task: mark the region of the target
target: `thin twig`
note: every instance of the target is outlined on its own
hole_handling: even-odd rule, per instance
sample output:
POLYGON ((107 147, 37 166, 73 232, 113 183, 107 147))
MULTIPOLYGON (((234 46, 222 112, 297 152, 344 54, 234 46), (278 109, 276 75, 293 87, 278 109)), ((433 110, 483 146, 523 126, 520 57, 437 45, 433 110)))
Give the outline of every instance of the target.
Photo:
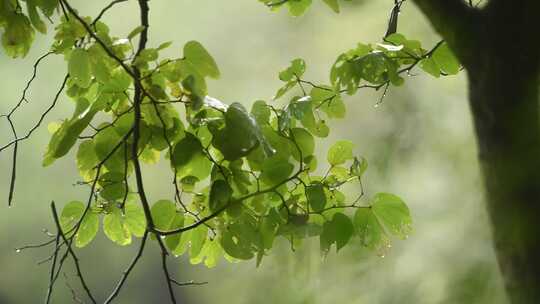
POLYGON ((61 228, 59 218, 56 209, 54 201, 51 204, 51 209, 53 214, 53 218, 57 227, 58 232, 66 244, 67 250, 70 254, 75 265, 76 271, 84 290, 89 298, 91 299, 92 303, 97 304, 97 303, 88 286, 83 276, 80 266, 78 258, 71 246, 71 242, 68 241, 61 228))
POLYGON ((101 10, 97 17, 95 18, 91 24, 91 26, 93 26, 102 18, 104 14, 116 4, 128 1, 129 0, 115 0, 111 2, 101 10))
POLYGON ((148 235, 148 230, 145 230, 144 234, 141 240, 141 243, 139 249, 131 262, 123 273, 121 277, 116 286, 110 295, 103 304, 108 304, 110 303, 116 298, 127 279, 129 275, 136 265, 141 257, 143 253, 148 235))

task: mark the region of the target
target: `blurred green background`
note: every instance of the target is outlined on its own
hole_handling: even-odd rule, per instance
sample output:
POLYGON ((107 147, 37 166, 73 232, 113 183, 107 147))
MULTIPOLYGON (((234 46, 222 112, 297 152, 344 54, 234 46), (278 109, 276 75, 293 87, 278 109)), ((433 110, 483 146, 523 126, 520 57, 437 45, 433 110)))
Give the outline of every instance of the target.
MULTIPOLYGON (((364 181, 368 196, 380 191, 396 193, 408 203, 413 215, 415 231, 406 241, 395 240, 384 258, 362 248, 359 243, 348 246, 338 254, 332 253, 323 261, 317 242, 308 242, 299 250, 292 253, 284 240, 258 269, 253 261, 233 264, 223 261, 214 269, 191 265, 183 256, 170 263, 179 280, 208 281, 205 286, 177 288, 180 303, 356 303, 416 303, 420 304, 451 303, 505 303, 490 241, 489 227, 484 207, 473 132, 466 97, 466 75, 436 80, 418 71, 418 76, 408 78, 404 87, 390 90, 383 103, 375 107, 381 92, 362 91, 346 100, 348 111, 346 119, 330 121, 331 137, 319 142, 319 155, 323 157, 330 143, 338 138, 355 141, 357 154, 365 156, 371 164, 364 181)), ((337 55, 360 42, 378 42, 384 32, 393 1, 353 1, 345 5, 338 16, 317 0, 305 16, 293 19, 283 10, 273 14, 255 0, 186 0, 182 1, 151 1, 150 47, 166 41, 175 41, 167 55, 180 56, 181 46, 187 41, 195 39, 201 42, 217 60, 223 75, 221 79, 210 83, 210 94, 228 103, 241 102, 247 105, 258 99, 269 100, 280 85, 277 74, 292 58, 303 57, 308 65, 307 79, 323 83, 328 82, 328 72, 337 55)), ((17 254, 13 248, 44 240, 43 228, 55 229, 48 209, 51 199, 62 205, 68 201, 86 198, 88 188, 72 185, 79 179, 72 155, 45 169, 41 167, 41 158, 49 138, 45 124, 71 115, 72 105, 66 97, 62 97, 58 106, 31 139, 21 144, 15 206, 8 210, 7 203, 0 204, 0 303, 42 303, 46 292, 50 265, 35 263, 51 254, 51 249, 28 250, 17 254)), ((100 300, 106 296, 131 258, 137 246, 121 247, 114 245, 101 234, 89 247, 80 251, 82 266, 92 287, 100 300)), ((116 303, 166 303, 168 299, 156 246, 150 246, 116 303)), ((26 104, 15 117, 18 132, 23 135, 49 104, 67 68, 62 58, 58 56, 46 61, 41 67, 26 104)), ((23 60, 11 60, 1 53, 0 113, 5 113, 16 103, 31 72, 33 61, 47 50, 52 40, 50 35, 37 37, 31 53, 23 60)), ((421 39, 427 49, 439 39, 412 3, 405 3, 398 30, 409 37, 421 39)), ((136 25, 138 16, 134 0, 112 9, 105 17, 116 37, 126 36, 136 25)), ((153 201, 171 196, 169 173, 163 165, 148 168, 145 178, 149 194, 153 201)), ((3 202, 7 197, 11 154, 7 151, 0 154, 0 192, 3 202)), ((71 1, 81 14, 95 16, 107 1, 71 1)), ((55 291, 55 303, 72 303, 73 299, 65 278, 61 275, 55 291)), ((8 124, 3 118, 0 122, 0 145, 12 139, 8 124)), ((71 287, 81 290, 72 268, 67 267, 65 272, 71 287)))

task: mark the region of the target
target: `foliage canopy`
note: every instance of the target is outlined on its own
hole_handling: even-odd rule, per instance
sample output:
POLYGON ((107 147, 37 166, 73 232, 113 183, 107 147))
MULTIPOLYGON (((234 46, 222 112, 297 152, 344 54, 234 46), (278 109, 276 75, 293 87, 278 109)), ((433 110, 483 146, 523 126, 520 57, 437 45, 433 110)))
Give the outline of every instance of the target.
MULTIPOLYGON (((154 236, 162 251, 164 271, 173 303, 175 299, 171 284, 178 284, 169 274, 166 263, 167 255, 189 255, 190 263, 214 267, 221 257, 231 261, 255 259, 258 266, 272 248, 275 237, 287 238, 293 248, 301 244, 303 239, 317 237, 324 256, 335 246, 337 252, 356 237, 367 247, 384 254, 391 235, 404 239, 411 231, 411 216, 405 203, 396 195, 381 192, 365 200, 362 179, 368 167, 367 160, 356 153, 354 145, 344 139, 329 147, 326 159, 319 159, 314 155, 317 139, 329 136, 329 119, 344 118, 346 110, 342 95, 352 95, 362 88, 383 89, 382 99, 389 87, 403 85, 405 75, 417 66, 435 77, 459 73, 460 65, 446 44, 442 41, 429 51, 419 43, 391 30, 380 43, 358 45, 338 56, 331 68, 328 83, 316 83, 303 78, 308 65, 302 58, 295 59, 277 75, 284 85, 276 91, 274 100, 257 100, 248 110, 240 103, 227 104, 209 95, 206 79, 220 77, 220 70, 209 52, 197 40, 186 43, 177 58, 165 58, 159 53, 173 44, 169 41, 148 47, 148 2, 140 0, 141 24, 123 36, 116 37, 101 19, 108 9, 123 1, 113 1, 94 19, 77 11, 69 0, 0 0, 0 24, 4 52, 14 58, 24 57, 30 50, 36 31, 44 34, 47 30, 45 19, 54 19, 54 42, 50 49, 37 63, 49 56, 63 56, 67 65, 66 76, 51 105, 32 129, 20 137, 10 116, 19 109, 25 95, 7 116, 15 139, 0 148, 0 152, 13 147, 14 154, 10 200, 13 196, 18 143, 28 138, 45 120, 63 91, 73 103, 73 115, 62 121, 49 123, 48 128, 52 135, 43 159, 43 166, 50 166, 74 149, 79 173, 90 190, 88 198, 67 203, 58 215, 54 202, 51 206, 58 228, 56 239, 46 244, 54 244, 48 302, 65 257, 72 257, 77 266, 83 287, 92 301, 96 302, 81 273, 74 249, 89 245, 100 230, 115 244, 125 246, 141 237, 139 252, 106 302, 114 300, 141 254, 149 236, 154 236), (144 189, 142 164, 154 165, 161 161, 169 163, 174 196, 170 198, 147 199, 144 189), (356 182, 358 193, 344 193, 342 187, 356 182)), ((312 0, 258 0, 273 10, 285 6, 293 16, 300 16, 310 5, 312 0)), ((323 0, 335 13, 340 11, 339 0, 323 0)), ((398 12, 402 2, 397 1, 394 10, 398 12)))

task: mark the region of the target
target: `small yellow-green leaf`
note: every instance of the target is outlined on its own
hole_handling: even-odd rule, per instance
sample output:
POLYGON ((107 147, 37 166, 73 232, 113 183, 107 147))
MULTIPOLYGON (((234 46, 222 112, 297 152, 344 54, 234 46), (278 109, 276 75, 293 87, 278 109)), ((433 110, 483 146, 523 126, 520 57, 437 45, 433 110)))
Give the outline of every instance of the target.
POLYGON ((400 198, 394 195, 386 193, 379 193, 374 196, 372 203, 372 208, 373 212, 389 232, 405 240, 412 230, 412 221, 408 207, 400 198))
POLYGON ((460 68, 460 64, 458 60, 449 47, 447 43, 444 43, 438 47, 433 53, 432 58, 443 71, 448 74, 453 75, 458 73, 460 68))
POLYGON ((339 165, 344 163, 348 160, 353 159, 353 152, 354 144, 349 141, 338 141, 329 149, 327 157, 328 162, 332 165, 339 165))
POLYGON ((205 48, 197 41, 191 41, 186 43, 184 47, 184 54, 185 60, 189 61, 203 76, 208 76, 212 78, 217 78, 220 76, 220 72, 215 61, 205 48))
POLYGON ((338 0, 323 0, 334 12, 338 13, 340 12, 340 8, 339 5, 338 0))
POLYGON ((319 212, 323 210, 327 202, 326 196, 325 194, 323 185, 320 183, 314 183, 306 187, 305 192, 308 203, 312 210, 316 212, 319 212))
POLYGON ((69 58, 68 67, 68 72, 70 76, 79 87, 86 88, 90 85, 91 81, 91 69, 89 56, 87 51, 81 48, 75 48, 71 53, 69 58))
POLYGON ((173 202, 168 200, 159 200, 151 207, 151 211, 152 217, 155 227, 161 230, 168 230, 172 223, 176 215, 176 208, 173 202))
POLYGON ((115 208, 112 212, 108 214, 104 217, 103 226, 105 234, 110 240, 119 245, 124 246, 131 244, 132 239, 130 231, 124 223, 124 220, 120 210, 115 208))

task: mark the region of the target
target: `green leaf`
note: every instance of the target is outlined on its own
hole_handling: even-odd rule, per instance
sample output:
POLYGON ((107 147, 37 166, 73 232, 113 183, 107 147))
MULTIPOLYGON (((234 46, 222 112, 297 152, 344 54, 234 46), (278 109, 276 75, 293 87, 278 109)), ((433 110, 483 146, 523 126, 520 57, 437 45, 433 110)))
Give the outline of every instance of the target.
POLYGON ((190 255, 191 257, 195 257, 199 255, 207 239, 208 233, 208 229, 205 225, 200 225, 194 229, 191 234, 190 239, 190 255))
POLYGON ((264 247, 262 236, 257 228, 258 220, 248 213, 244 213, 238 220, 240 220, 230 227, 230 230, 235 234, 237 238, 245 240, 246 242, 250 244, 252 248, 261 249, 264 247))
POLYGON ((111 212, 104 217, 103 226, 104 231, 106 236, 112 241, 117 244, 121 246, 125 246, 131 244, 131 234, 129 230, 125 224, 120 210, 116 208, 111 212))
POLYGON ((185 137, 174 146, 171 161, 172 166, 176 168, 178 177, 181 179, 188 176, 194 176, 200 181, 208 177, 211 171, 212 164, 210 160, 206 157, 199 139, 187 131, 185 137))
MULTIPOLYGON (((172 201, 166 200, 158 200, 151 208, 151 212, 153 221, 156 228, 162 231, 168 231, 183 227, 184 221, 184 215, 180 212, 178 212, 175 205, 172 201)), ((170 250, 174 250, 178 245, 180 241, 184 234, 180 233, 175 234, 171 235, 165 237, 165 242, 170 250)))
POLYGON ((440 69, 438 65, 432 57, 428 57, 420 61, 420 66, 424 71, 437 78, 439 78, 441 73, 440 74, 440 69))
POLYGON ((320 236, 320 241, 321 251, 325 254, 329 251, 332 244, 336 243, 336 251, 338 251, 342 248, 348 243, 352 236, 354 232, 354 227, 349 217, 342 213, 339 212, 334 214, 331 221, 325 222, 323 226, 323 230, 320 236))
MULTIPOLYGON (((289 104, 286 111, 283 114, 290 112, 291 116, 299 120, 302 120, 306 114, 310 114, 308 113, 312 111, 312 100, 311 96, 306 96, 302 97, 294 97, 289 104)), ((288 128, 288 125, 286 128, 280 128, 281 132, 288 128)), ((287 123, 290 124, 290 122, 287 123)))
POLYGON ((143 25, 139 26, 138 26, 131 31, 128 35, 127 37, 130 41, 131 40, 141 33, 145 28, 145 26, 141 26, 143 25))
POLYGON ((222 235, 220 242, 225 252, 232 257, 239 259, 246 260, 250 259, 254 257, 253 251, 258 249, 261 250, 263 246, 263 241, 262 236, 258 231, 255 225, 255 220, 250 216, 244 216, 238 221, 228 226, 226 231, 222 235))
POLYGON ((89 210, 83 219, 80 226, 79 230, 76 235, 75 245, 80 248, 84 247, 90 243, 95 237, 99 229, 99 218, 97 214, 89 210))
POLYGON ((111 71, 111 75, 107 83, 104 84, 103 90, 104 92, 113 93, 121 93, 127 90, 132 83, 132 79, 130 75, 121 67, 117 67, 111 71))
POLYGON ((204 263, 208 268, 212 268, 216 266, 219 259, 223 252, 223 251, 217 239, 208 239, 205 243, 202 251, 199 256, 200 258, 196 260, 194 259, 190 259, 191 264, 196 264, 201 262, 204 257, 204 263))
POLYGON ((388 36, 384 39, 386 42, 390 42, 395 46, 402 46, 404 50, 401 50, 407 54, 417 55, 415 56, 419 57, 425 55, 425 50, 422 49, 421 44, 418 40, 410 40, 408 39, 403 35, 399 33, 395 33, 388 36))
POLYGON ((166 41, 168 42, 164 42, 160 44, 157 48, 158 51, 165 49, 171 46, 173 42, 171 41, 166 41))
POLYGON ((228 160, 235 160, 247 155, 261 143, 263 151, 267 156, 271 156, 274 152, 261 131, 256 121, 245 109, 240 103, 234 103, 230 105, 225 114, 225 122, 226 124, 224 128, 215 132, 212 143, 223 155, 228 160))
POLYGON ((348 243, 354 232, 354 227, 349 217, 342 213, 336 213, 332 220, 336 235, 336 247, 338 251, 342 248, 348 243))
POLYGON ((297 83, 296 81, 288 81, 284 86, 279 89, 278 90, 272 99, 275 100, 279 99, 281 97, 285 94, 291 89, 298 84, 297 83))
POLYGON ((355 176, 362 177, 362 176, 365 172, 367 170, 368 166, 367 160, 363 157, 360 158, 360 160, 356 157, 354 157, 354 159, 353 163, 350 168, 350 173, 355 176))
POLYGON ((45 16, 50 17, 54 12, 54 11, 58 5, 58 2, 60 1, 54 0, 42 0, 37 2, 41 10, 45 16))
MULTIPOLYGON (((75 245, 80 248, 84 247, 90 243, 95 237, 99 228, 99 219, 98 215, 89 210, 88 211, 82 220, 75 237, 75 245)), ((60 225, 64 234, 68 236, 72 235, 74 228, 80 220, 86 208, 83 202, 76 201, 72 201, 64 207, 60 216, 60 225)))
POLYGON ((458 60, 450 49, 447 43, 444 43, 436 49, 431 57, 444 72, 450 75, 458 74, 460 68, 460 64, 458 60))
POLYGON ((279 79, 286 82, 293 80, 295 81, 303 75, 306 69, 306 65, 304 60, 300 58, 299 58, 292 60, 289 67, 279 73, 279 79))
POLYGON ((43 165, 47 166, 53 163, 55 159, 57 159, 67 154, 75 144, 79 136, 87 127, 97 112, 96 103, 90 106, 86 99, 82 98, 77 101, 77 106, 78 108, 71 119, 64 121, 51 138, 44 158, 43 165))
POLYGON ((77 224, 85 210, 85 204, 79 201, 72 201, 65 205, 60 216, 60 225, 64 234, 68 235, 72 235, 70 230, 77 224))
POLYGON ((125 153, 125 148, 122 144, 112 153, 114 148, 120 143, 122 139, 120 135, 116 132, 114 127, 109 127, 99 132, 94 138, 94 148, 96 155, 100 161, 104 161, 107 157, 107 159, 103 165, 111 172, 117 172, 123 174, 125 170, 125 161, 124 157, 125 153))
MULTIPOLYGON (((182 77, 182 87, 193 95, 192 99, 193 98, 197 98, 199 104, 203 100, 207 93, 207 87, 206 82, 203 75, 199 72, 191 62, 187 61, 181 61, 179 65, 180 69, 180 73, 182 77)), ((196 103, 191 106, 195 109, 197 109, 201 106, 196 103)))
POLYGON ((232 257, 243 260, 248 260, 254 257, 254 253, 250 250, 249 246, 237 239, 233 238, 233 234, 226 232, 222 234, 220 239, 220 243, 225 252, 232 257))
POLYGON ((291 174, 294 168, 294 166, 288 162, 289 161, 278 156, 274 156, 266 159, 263 163, 261 175, 261 180, 268 185, 275 185, 279 183, 284 182, 291 174))
POLYGON ((81 175, 86 175, 88 171, 92 170, 99 162, 95 152, 94 147, 93 141, 89 140, 85 140, 79 145, 77 154, 76 158, 77 164, 78 169, 81 175))
POLYGON ((354 218, 354 225, 357 233, 361 241, 364 246, 373 249, 379 249, 383 248, 387 246, 388 242, 387 236, 377 218, 373 212, 371 208, 359 208, 356 212, 354 218))
POLYGON ((135 203, 131 202, 127 202, 125 206, 125 215, 124 219, 125 225, 134 236, 138 237, 142 237, 146 229, 146 219, 143 210, 141 206, 135 203))
POLYGON ((271 111, 269 107, 266 103, 265 101, 259 100, 252 105, 251 114, 255 119, 259 125, 266 124, 268 124, 271 115, 271 111))
POLYGON ((339 5, 338 0, 323 0, 334 12, 338 13, 340 12, 340 8, 339 5))
POLYGON ((41 19, 37 10, 37 6, 38 2, 37 0, 26 0, 26 4, 28 13, 28 16, 33 26, 40 32, 44 34, 46 33, 47 29, 45 23, 41 19))
POLYGON ((398 197, 394 195, 386 193, 379 193, 374 196, 372 203, 372 210, 379 220, 387 229, 391 233, 403 239, 407 238, 412 230, 412 221, 409 210, 405 203, 398 197))
MULTIPOLYGON (((185 231, 181 233, 169 236, 169 245, 174 255, 177 256, 183 255, 189 247, 192 233, 195 229, 190 229, 192 230, 185 231)), ((195 219, 191 217, 185 217, 183 225, 188 226, 192 225, 195 221, 195 219)), ((179 226, 176 228, 183 227, 185 226, 179 226)), ((177 223, 173 222, 173 227, 175 223, 177 223)))
POLYGON ((209 206, 211 211, 214 212, 221 209, 229 203, 232 194, 232 190, 227 182, 223 180, 215 180, 211 187, 209 198, 209 206))
POLYGON ((227 160, 234 160, 247 155, 260 144, 256 135, 258 127, 255 120, 249 115, 241 104, 237 103, 233 103, 228 109, 225 115, 226 127, 215 134, 212 142, 215 147, 218 148, 227 160))
POLYGON ((327 201, 323 185, 320 183, 316 182, 306 187, 305 192, 308 203, 312 210, 316 212, 320 212, 321 211, 325 208, 327 201))
POLYGON ((289 10, 290 14, 294 16, 299 16, 303 14, 311 4, 313 0, 289 0, 287 3, 289 10))
MULTIPOLYGON (((170 250, 175 250, 178 246, 185 234, 185 232, 183 233, 178 233, 171 235, 169 235, 165 237, 165 241, 167 246, 170 250)), ((169 228, 169 230, 173 230, 175 229, 182 228, 184 224, 185 219, 183 213, 179 212, 176 212, 176 215, 169 228)))
POLYGON ((374 84, 380 84, 384 83, 389 78, 393 83, 398 77, 396 76, 397 64, 394 62, 382 52, 372 52, 362 57, 354 63, 358 64, 355 69, 360 71, 361 77, 367 81, 374 84))
POLYGON ((273 208, 267 216, 262 218, 260 222, 259 230, 261 234, 262 241, 265 249, 272 249, 273 245, 276 235, 277 230, 279 226, 279 218, 277 218, 277 213, 272 212, 273 208))
POLYGON ((298 149, 301 151, 302 158, 312 155, 314 151, 315 144, 313 136, 306 130, 301 128, 292 128, 291 131, 291 136, 293 140, 296 144, 292 143, 291 151, 295 159, 300 161, 300 155, 298 149))
POLYGON ((217 65, 212 57, 207 51, 199 42, 195 41, 191 41, 186 43, 184 47, 184 55, 185 59, 191 63, 200 73, 203 77, 208 76, 212 78, 219 78, 220 72, 217 65))
POLYGON ((173 222, 176 215, 176 208, 174 203, 168 200, 159 200, 151 207, 151 211, 152 217, 154 224, 157 229, 165 231, 169 229, 173 222))
POLYGON ((139 53, 139 55, 136 60, 136 64, 144 66, 144 64, 150 62, 155 61, 158 59, 159 53, 158 55, 158 50, 153 48, 146 48, 139 53))
POLYGON ((124 182, 124 173, 120 172, 106 172, 105 174, 101 175, 99 180, 99 184, 102 188, 99 194, 103 198, 108 201, 114 201, 123 198, 126 194, 127 186, 124 182))
POLYGON ((353 152, 354 144, 349 141, 338 141, 330 148, 328 152, 327 157, 328 162, 332 165, 339 165, 344 163, 348 160, 353 158, 353 152))
POLYGON ((0 24, 3 26, 4 32, 2 36, 2 45, 7 55, 13 58, 22 57, 26 57, 34 39, 35 33, 34 29, 31 27, 30 22, 25 15, 18 13, 9 13, 5 20, 0 20, 0 24))
MULTIPOLYGON (((179 120, 179 116, 177 111, 173 106, 169 104, 161 105, 156 105, 149 103, 141 106, 141 110, 144 117, 145 122, 150 126, 156 127, 160 129, 161 134, 163 134, 163 128, 168 129, 175 127, 175 120, 179 120)), ((178 125, 183 131, 183 126, 180 120, 178 125)))
POLYGON ((329 133, 329 128, 326 124, 324 120, 317 120, 314 115, 312 110, 311 110, 304 112, 304 115, 301 120, 303 126, 307 129, 314 135, 318 137, 327 137, 329 133))
POLYGON ((346 109, 343 101, 340 94, 335 92, 331 87, 325 86, 319 86, 312 89, 310 93, 314 107, 320 108, 324 112, 331 118, 341 118, 345 117, 346 109))
POLYGON ((71 53, 69 58, 68 67, 68 72, 70 76, 73 80, 75 84, 82 88, 88 88, 91 82, 91 72, 90 59, 87 51, 81 48, 75 48, 71 53))

